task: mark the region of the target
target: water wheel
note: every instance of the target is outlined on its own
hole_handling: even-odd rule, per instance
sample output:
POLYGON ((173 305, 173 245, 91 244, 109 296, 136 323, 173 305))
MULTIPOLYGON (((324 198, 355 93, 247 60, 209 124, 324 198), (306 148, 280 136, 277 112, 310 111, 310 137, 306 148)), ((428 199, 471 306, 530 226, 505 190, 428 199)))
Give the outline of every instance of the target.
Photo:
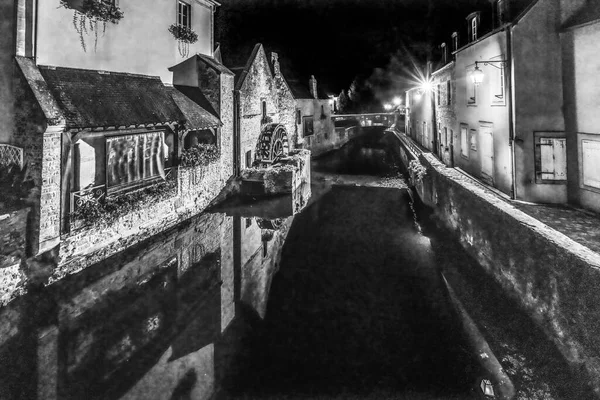
POLYGON ((259 137, 257 147, 255 160, 264 163, 271 164, 279 158, 287 155, 289 151, 288 137, 286 129, 282 124, 272 123, 264 126, 264 127, 259 137))

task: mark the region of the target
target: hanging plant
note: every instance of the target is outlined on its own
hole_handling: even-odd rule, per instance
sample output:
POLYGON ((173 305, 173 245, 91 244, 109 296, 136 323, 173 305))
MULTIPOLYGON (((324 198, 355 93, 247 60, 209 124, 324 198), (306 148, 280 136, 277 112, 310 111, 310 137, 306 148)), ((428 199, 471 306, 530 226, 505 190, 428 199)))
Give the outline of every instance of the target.
POLYGON ((174 37, 178 42, 178 48, 180 55, 184 58, 188 56, 189 52, 189 45, 194 43, 198 41, 198 36, 191 28, 177 24, 173 24, 167 29, 174 37))
POLYGON ((112 3, 101 0, 83 0, 82 2, 77 0, 60 0, 61 6, 68 9, 74 9, 73 22, 73 26, 80 37, 80 41, 83 51, 87 51, 84 34, 87 35, 93 32, 94 36, 94 51, 96 51, 98 38, 99 26, 100 22, 102 25, 102 34, 104 35, 106 28, 108 22, 116 24, 123 18, 123 12, 117 6, 112 3))

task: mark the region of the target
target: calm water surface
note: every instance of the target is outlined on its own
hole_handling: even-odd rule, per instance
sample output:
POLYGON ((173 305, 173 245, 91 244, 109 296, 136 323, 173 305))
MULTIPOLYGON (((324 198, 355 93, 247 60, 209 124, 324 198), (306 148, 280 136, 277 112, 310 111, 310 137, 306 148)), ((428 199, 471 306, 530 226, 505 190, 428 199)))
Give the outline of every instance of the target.
MULTIPOLYGON (((481 374, 463 338, 443 284, 432 241, 446 239, 423 236, 415 222, 407 190, 329 185, 314 181, 311 202, 306 192, 262 202, 236 198, 213 213, 204 214, 48 288, 36 290, 0 311, 0 399, 86 399, 369 398, 452 399, 473 398, 472 388, 481 374)), ((316 162, 314 168, 324 173, 380 173, 380 164, 347 167, 347 149, 316 162)))

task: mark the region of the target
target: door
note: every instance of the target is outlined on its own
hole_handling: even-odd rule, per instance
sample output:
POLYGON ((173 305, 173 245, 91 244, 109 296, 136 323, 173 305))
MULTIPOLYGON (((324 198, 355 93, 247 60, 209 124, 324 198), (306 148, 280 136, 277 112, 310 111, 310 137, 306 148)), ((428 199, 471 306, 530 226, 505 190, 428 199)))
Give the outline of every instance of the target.
POLYGON ((482 175, 490 180, 493 180, 494 168, 494 156, 493 133, 493 127, 485 125, 480 125, 480 130, 479 130, 481 141, 480 139, 481 157, 481 169, 482 175))

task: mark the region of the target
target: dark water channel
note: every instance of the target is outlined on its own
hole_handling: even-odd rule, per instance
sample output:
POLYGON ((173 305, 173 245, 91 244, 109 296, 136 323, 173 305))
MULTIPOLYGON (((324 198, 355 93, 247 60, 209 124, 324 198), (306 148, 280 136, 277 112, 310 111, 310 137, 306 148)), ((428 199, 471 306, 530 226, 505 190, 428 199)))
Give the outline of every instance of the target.
MULTIPOLYGON (((48 288, 37 289, 0 310, 0 399, 290 399, 294 398, 452 399, 475 398, 473 389, 482 373, 463 336, 443 283, 434 241, 443 241, 446 249, 451 248, 457 263, 464 262, 460 247, 440 235, 423 235, 417 226, 406 189, 313 185, 313 197, 302 211, 294 215, 298 194, 260 202, 234 199, 215 211, 197 217, 48 288)), ((330 173, 390 173, 368 159, 369 150, 346 149, 315 162, 313 168, 330 173), (352 158, 364 157, 365 163, 347 164, 352 158)))

